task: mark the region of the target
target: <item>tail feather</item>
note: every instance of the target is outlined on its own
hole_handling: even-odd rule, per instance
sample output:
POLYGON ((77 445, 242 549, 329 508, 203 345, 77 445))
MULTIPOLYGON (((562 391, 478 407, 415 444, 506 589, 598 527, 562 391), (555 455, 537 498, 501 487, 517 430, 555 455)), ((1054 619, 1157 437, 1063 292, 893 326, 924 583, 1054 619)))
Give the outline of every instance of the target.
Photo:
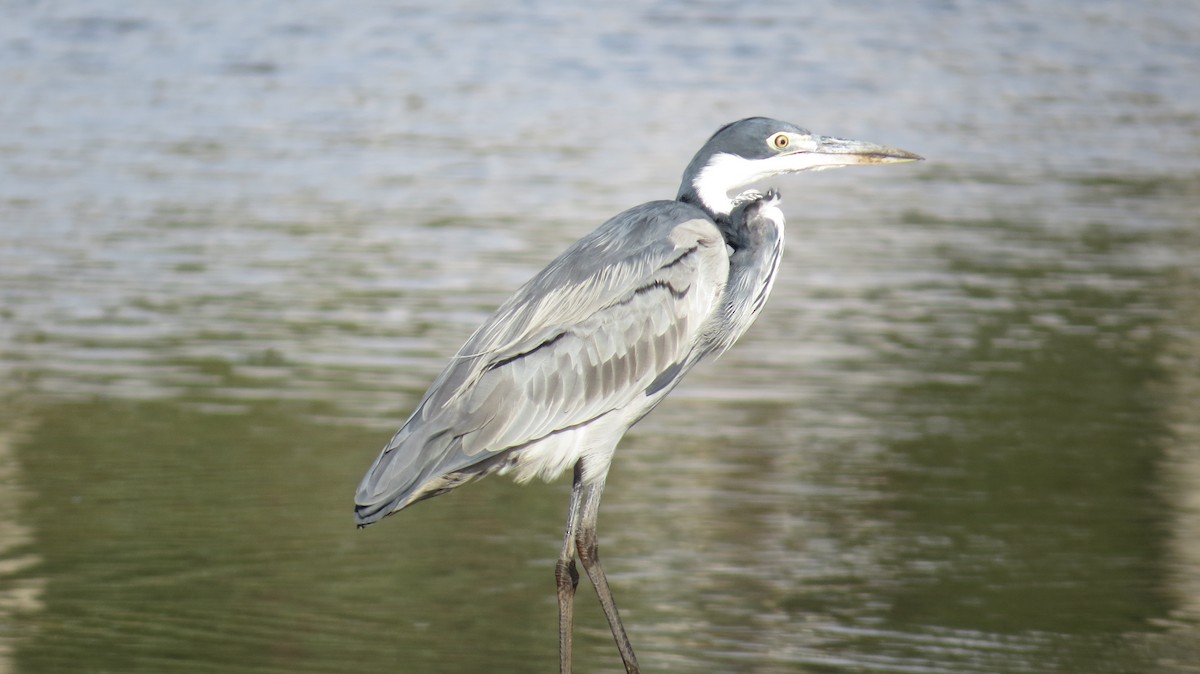
POLYGON ((356 494, 355 519, 359 528, 368 526, 415 503, 447 492, 461 485, 505 467, 513 456, 513 449, 470 456, 461 451, 461 440, 446 430, 430 436, 416 436, 401 429, 379 456, 361 481, 356 494))
POLYGON ((355 518, 359 527, 367 526, 408 505, 414 492, 419 490, 422 483, 428 480, 430 468, 438 464, 448 451, 451 438, 445 432, 430 436, 419 431, 422 424, 414 422, 415 415, 389 441, 360 482, 355 497, 355 518))

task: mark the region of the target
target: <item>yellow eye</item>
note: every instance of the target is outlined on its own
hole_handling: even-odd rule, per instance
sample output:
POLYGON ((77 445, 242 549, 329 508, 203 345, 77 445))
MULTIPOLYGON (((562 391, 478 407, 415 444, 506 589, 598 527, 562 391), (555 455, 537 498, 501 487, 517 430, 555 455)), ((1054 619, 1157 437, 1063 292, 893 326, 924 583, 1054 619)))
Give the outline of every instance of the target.
POLYGON ((778 150, 782 150, 788 147, 790 143, 790 140, 786 134, 780 133, 772 137, 770 142, 773 147, 778 150))

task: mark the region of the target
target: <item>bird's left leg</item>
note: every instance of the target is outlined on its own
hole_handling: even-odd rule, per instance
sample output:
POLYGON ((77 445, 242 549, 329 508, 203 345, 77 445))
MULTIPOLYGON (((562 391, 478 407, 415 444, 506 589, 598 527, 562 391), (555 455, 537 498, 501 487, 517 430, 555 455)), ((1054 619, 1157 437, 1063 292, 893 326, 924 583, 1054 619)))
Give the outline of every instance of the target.
MULTIPOLYGON (((639 674, 640 670, 636 657, 619 615, 605 574, 599 560, 596 527, 600 498, 605 485, 603 476, 584 486, 578 526, 576 533, 576 549, 581 563, 596 591, 628 674, 639 674)), ((577 466, 577 480, 580 473, 577 466)))
POLYGON ((562 550, 555 567, 559 608, 560 657, 560 674, 570 674, 572 654, 573 599, 579 580, 579 575, 575 565, 576 545, 575 541, 583 488, 582 479, 582 460, 575 465, 568 517, 562 550))

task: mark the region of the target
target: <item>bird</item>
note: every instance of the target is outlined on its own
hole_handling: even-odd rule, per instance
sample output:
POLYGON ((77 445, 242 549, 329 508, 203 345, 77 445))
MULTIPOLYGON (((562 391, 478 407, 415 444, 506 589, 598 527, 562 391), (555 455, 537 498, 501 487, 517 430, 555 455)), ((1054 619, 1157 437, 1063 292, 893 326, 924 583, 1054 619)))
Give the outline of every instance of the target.
POLYGON ((559 620, 560 673, 571 672, 573 601, 579 581, 576 558, 596 591, 627 674, 641 671, 598 556, 597 524, 600 502, 616 447, 626 431, 658 405, 694 366, 725 351, 744 334, 763 309, 777 273, 785 242, 780 192, 750 187, 771 176, 855 165, 922 161, 923 156, 872 143, 818 135, 788 122, 750 116, 717 129, 687 164, 675 199, 648 202, 618 214, 570 246, 518 290, 472 334, 424 394, 409 418, 386 444, 357 487, 354 516, 360 529, 416 503, 490 474, 512 474, 517 482, 555 478, 570 468, 573 476, 563 543, 555 567, 559 620))

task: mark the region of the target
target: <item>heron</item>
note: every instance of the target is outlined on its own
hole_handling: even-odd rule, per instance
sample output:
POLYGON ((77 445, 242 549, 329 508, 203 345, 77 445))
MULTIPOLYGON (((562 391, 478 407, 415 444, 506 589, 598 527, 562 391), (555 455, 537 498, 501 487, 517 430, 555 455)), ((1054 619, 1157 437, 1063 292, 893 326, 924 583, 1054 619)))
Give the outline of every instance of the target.
POLYGON ((600 502, 616 447, 626 431, 657 406, 698 362, 721 354, 743 335, 761 312, 774 283, 784 243, 784 219, 777 190, 759 191, 751 187, 772 176, 855 165, 921 161, 911 152, 871 143, 817 135, 791 123, 756 116, 725 125, 713 134, 686 166, 676 199, 647 202, 618 214, 569 247, 520 288, 473 333, 428 389, 406 422, 387 443, 356 489, 355 518, 361 528, 410 506, 492 473, 512 474, 519 483, 538 477, 551 480, 570 468, 573 474, 564 538, 555 567, 559 620, 560 673, 570 673, 574 598, 579 581, 576 558, 594 587, 627 674, 641 671, 599 558, 597 524, 600 502))

